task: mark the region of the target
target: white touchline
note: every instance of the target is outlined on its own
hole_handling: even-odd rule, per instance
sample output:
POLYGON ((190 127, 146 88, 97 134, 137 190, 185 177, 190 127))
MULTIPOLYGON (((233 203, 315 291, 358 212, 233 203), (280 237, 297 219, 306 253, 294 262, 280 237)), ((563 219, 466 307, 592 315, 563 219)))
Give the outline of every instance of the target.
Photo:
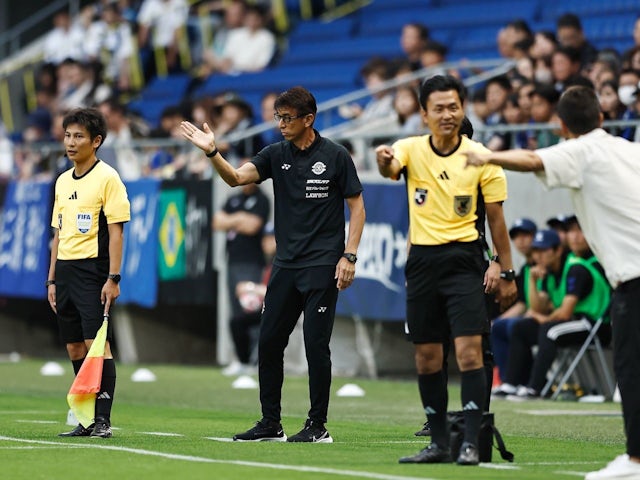
POLYGON ((226 464, 262 468, 269 468, 277 470, 287 470, 304 472, 321 473, 381 480, 437 480, 433 478, 390 475, 372 472, 348 470, 342 470, 319 467, 302 466, 256 462, 240 460, 222 460, 186 455, 174 454, 155 451, 116 446, 91 444, 85 444, 69 443, 26 439, 3 436, 0 436, 0 440, 16 442, 29 443, 41 445, 56 445, 62 447, 76 447, 92 448, 125 452, 142 455, 153 456, 176 460, 205 463, 226 464))

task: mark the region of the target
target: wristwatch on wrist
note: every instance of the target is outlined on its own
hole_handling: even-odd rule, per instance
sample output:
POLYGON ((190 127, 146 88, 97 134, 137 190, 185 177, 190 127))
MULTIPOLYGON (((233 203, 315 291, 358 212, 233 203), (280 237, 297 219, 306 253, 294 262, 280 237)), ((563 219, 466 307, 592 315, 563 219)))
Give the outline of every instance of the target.
POLYGON ((499 256, 497 255, 492 255, 490 259, 491 262, 499 263, 499 256))
POLYGON ((108 279, 112 280, 115 284, 118 284, 119 283, 121 279, 121 275, 119 274, 109 274, 108 277, 108 279))
POLYGON ((500 278, 509 281, 515 281, 516 279, 516 272, 512 269, 508 269, 510 270, 501 271, 500 276, 500 278))
POLYGON ((55 285, 56 281, 52 279, 51 280, 47 280, 45 283, 45 287, 47 288, 52 285, 55 285))
POLYGON ((355 254, 351 253, 344 253, 342 256, 347 259, 350 263, 355 264, 357 261, 357 257, 355 254))

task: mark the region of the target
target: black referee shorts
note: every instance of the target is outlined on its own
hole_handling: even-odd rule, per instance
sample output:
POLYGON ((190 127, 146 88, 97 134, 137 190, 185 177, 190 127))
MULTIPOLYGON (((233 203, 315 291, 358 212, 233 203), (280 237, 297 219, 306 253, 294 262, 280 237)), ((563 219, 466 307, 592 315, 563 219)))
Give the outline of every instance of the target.
POLYGON ((433 246, 412 245, 405 269, 407 284, 407 327, 409 339, 414 343, 443 343, 449 341, 449 336, 455 338, 460 336, 481 335, 486 328, 487 319, 483 281, 485 264, 481 248, 478 242, 456 243, 433 246))
MULTIPOLYGON (((85 259, 83 260, 57 260, 56 265, 56 296, 57 318, 61 340, 65 343, 71 343, 82 342, 86 339, 94 339, 103 322, 104 307, 101 303, 101 291, 107 279, 109 267, 108 260, 99 259, 85 259)), ((110 322, 108 334, 108 339, 111 340, 112 327, 110 322)))

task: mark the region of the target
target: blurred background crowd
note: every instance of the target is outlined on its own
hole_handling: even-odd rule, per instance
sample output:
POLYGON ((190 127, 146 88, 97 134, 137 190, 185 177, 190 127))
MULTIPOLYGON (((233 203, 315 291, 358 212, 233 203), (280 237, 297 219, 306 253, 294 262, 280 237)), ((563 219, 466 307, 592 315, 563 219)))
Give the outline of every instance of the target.
MULTIPOLYGON (((307 20, 291 13, 284 22, 279 13, 291 2, 228 0, 99 0, 82 7, 75 16, 66 7, 53 14, 37 60, 29 71, 32 87, 20 91, 23 125, 0 123, 0 178, 52 178, 70 166, 61 149, 63 117, 71 108, 93 106, 100 109, 108 121, 108 137, 99 152, 102 159, 114 165, 125 181, 151 176, 168 179, 210 178, 213 174, 207 159, 183 145, 177 128, 182 120, 209 124, 220 140, 216 145, 231 162, 239 162, 280 137, 272 118, 275 95, 298 82, 308 87, 322 101, 343 97, 319 131, 348 145, 362 170, 372 166, 366 159, 376 142, 425 132, 416 90, 424 77, 447 72, 465 79, 484 73, 486 77, 470 86, 466 112, 482 142, 493 150, 550 146, 561 139, 553 128, 534 128, 555 123, 555 106, 563 89, 576 84, 592 86, 598 94, 605 119, 620 122, 607 125, 608 131, 636 142, 640 135, 632 120, 639 118, 640 46, 640 2, 628 2, 626 20, 609 36, 589 17, 590 31, 600 34, 593 43, 579 13, 580 3, 572 2, 552 17, 543 13, 546 1, 523 2, 511 12, 498 12, 464 31, 443 28, 433 13, 457 10, 438 1, 388 2, 343 2, 350 8, 328 20, 326 2, 311 2, 307 20), (367 49, 359 47, 367 43, 367 28, 376 28, 375 22, 365 23, 363 15, 374 7, 372 19, 387 15, 391 28, 367 49), (478 58, 493 58, 500 67, 497 72, 473 64, 478 58), (330 82, 345 70, 348 81, 336 88, 325 88, 321 81, 330 82), (349 53, 339 48, 340 35, 348 39, 349 53), (352 140, 360 134, 371 138, 365 146, 352 140), (349 93, 364 91, 350 100, 349 93), (333 63, 321 63, 332 55, 333 63)), ((463 12, 464 2, 456 0, 458 12, 463 12)), ((449 24, 456 27, 457 17, 451 17, 449 24)), ((610 15, 610 23, 623 14, 610 15)))

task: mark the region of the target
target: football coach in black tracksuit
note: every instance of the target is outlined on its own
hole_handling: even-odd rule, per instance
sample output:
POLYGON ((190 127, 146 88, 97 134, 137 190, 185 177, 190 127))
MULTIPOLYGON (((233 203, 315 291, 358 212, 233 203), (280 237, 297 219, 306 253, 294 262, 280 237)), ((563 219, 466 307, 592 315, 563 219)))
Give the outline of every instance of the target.
POLYGON ((329 443, 333 441, 326 428, 331 378, 331 364, 329 344, 333 326, 338 292, 350 286, 354 279, 356 255, 365 219, 365 212, 361 185, 352 160, 346 149, 321 136, 313 127, 317 108, 314 96, 303 87, 294 87, 278 95, 275 104, 275 118, 284 139, 263 149, 249 162, 236 169, 224 159, 215 146, 215 136, 205 122, 202 131, 188 121, 181 124, 183 136, 205 152, 224 181, 231 187, 273 179, 275 216, 276 255, 264 302, 259 341, 259 376, 262 419, 247 431, 233 436, 236 441, 287 441, 281 422, 281 393, 283 381, 283 353, 300 313, 304 312, 304 339, 309 371, 310 410, 304 428, 287 440, 291 442, 318 442, 329 443), (345 200, 350 212, 349 232, 345 244, 345 227, 344 206, 345 200))

